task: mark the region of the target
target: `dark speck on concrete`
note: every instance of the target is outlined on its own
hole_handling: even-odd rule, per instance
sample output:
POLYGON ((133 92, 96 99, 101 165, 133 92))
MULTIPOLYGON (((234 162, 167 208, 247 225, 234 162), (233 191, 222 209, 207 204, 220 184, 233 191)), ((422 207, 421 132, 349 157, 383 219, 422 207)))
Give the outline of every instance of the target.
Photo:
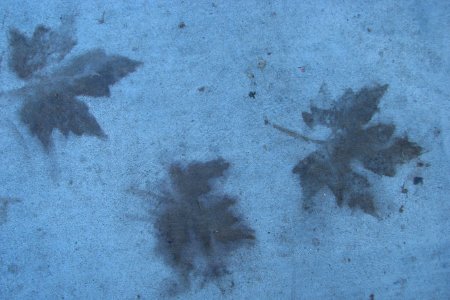
POLYGON ((10 264, 8 267, 8 272, 12 274, 17 274, 19 271, 19 266, 15 264, 10 264))
POLYGON ((416 176, 415 178, 414 176, 413 183, 414 185, 423 184, 423 177, 416 176))
POLYGON ((250 92, 249 92, 248 96, 251 98, 255 99, 256 97, 256 91, 252 91, 250 92))

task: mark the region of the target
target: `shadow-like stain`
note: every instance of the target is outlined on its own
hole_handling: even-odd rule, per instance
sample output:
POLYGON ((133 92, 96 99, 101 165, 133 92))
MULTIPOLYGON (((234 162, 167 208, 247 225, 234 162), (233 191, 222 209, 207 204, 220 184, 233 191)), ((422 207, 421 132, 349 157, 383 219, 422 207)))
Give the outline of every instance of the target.
POLYGON ((56 31, 42 25, 37 26, 32 36, 28 38, 17 29, 11 29, 9 33, 10 58, 9 67, 18 77, 29 82, 22 90, 24 103, 20 113, 20 120, 27 125, 31 133, 37 137, 48 152, 52 145, 51 137, 53 130, 58 129, 66 138, 71 133, 79 136, 84 135, 89 135, 106 138, 105 134, 86 104, 77 99, 77 96, 110 97, 110 87, 122 78, 135 71, 142 63, 120 55, 107 55, 102 49, 93 49, 84 54, 75 57, 65 64, 64 59, 71 51, 76 44, 71 28, 72 23, 64 23, 56 31), (51 67, 54 72, 47 71, 51 67))
POLYGON ((193 277, 199 278, 203 283, 216 280, 228 273, 227 266, 227 257, 235 250, 245 245, 252 245, 255 238, 254 231, 244 223, 242 219, 232 210, 238 200, 232 197, 216 195, 213 190, 212 180, 222 176, 229 167, 229 163, 222 159, 217 159, 206 162, 192 162, 184 167, 179 164, 174 164, 170 167, 171 191, 161 198, 161 202, 155 223, 155 228, 158 234, 158 243, 157 250, 164 258, 167 264, 173 268, 179 276, 176 282, 168 291, 172 294, 176 294, 189 288, 193 277))

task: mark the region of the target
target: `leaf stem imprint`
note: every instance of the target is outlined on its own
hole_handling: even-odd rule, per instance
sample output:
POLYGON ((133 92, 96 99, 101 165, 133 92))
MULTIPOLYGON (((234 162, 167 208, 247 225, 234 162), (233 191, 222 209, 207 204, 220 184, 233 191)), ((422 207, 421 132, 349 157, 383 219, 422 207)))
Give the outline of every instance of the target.
POLYGON ((323 144, 326 142, 325 141, 314 139, 311 138, 307 136, 301 134, 295 131, 282 126, 271 122, 266 119, 265 118, 266 124, 270 125, 275 129, 287 135, 296 139, 317 144, 323 144))

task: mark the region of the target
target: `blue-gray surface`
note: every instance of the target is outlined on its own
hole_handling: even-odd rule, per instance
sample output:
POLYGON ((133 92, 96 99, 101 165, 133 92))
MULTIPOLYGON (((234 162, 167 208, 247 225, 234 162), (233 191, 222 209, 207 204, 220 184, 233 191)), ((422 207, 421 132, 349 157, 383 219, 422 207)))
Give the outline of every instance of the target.
MULTIPOLYGON (((196 1, 21 1, 3 0, 0 4, 0 299, 154 299, 170 297, 189 299, 450 299, 450 132, 450 34, 450 5, 448 1, 298 1, 294 0, 196 1), (338 186, 345 191, 334 191, 329 182, 312 194, 312 208, 305 210, 305 184, 292 169, 320 147, 330 134, 338 137, 342 128, 309 127, 304 112, 311 112, 311 106, 330 107, 330 100, 344 101, 344 91, 389 84, 369 124, 360 125, 395 124, 395 137, 406 137, 421 147, 420 155, 401 156, 393 174, 370 172, 358 159, 334 162, 332 170, 355 172, 360 185, 338 186), (229 195, 233 213, 191 218, 185 214, 218 208, 183 194, 183 190, 173 191, 173 183, 190 172, 180 170, 193 162, 207 162, 221 157, 228 164, 209 177, 217 197, 229 195), (160 252, 171 248, 173 241, 161 236, 171 223, 179 224, 175 214, 196 228, 182 237, 201 244, 201 233, 215 237, 211 245, 182 247, 183 259, 160 252), (230 239, 242 236, 254 240, 247 246, 226 248, 220 226, 237 215, 245 226, 230 239), (368 180, 376 212, 350 207, 354 192, 368 180), (350 204, 337 206, 338 193, 349 196, 350 204), (163 202, 173 198, 176 203, 165 207, 163 202), (182 211, 180 215, 170 212, 173 207, 182 211)), ((310 171, 320 177, 321 168, 310 171)))

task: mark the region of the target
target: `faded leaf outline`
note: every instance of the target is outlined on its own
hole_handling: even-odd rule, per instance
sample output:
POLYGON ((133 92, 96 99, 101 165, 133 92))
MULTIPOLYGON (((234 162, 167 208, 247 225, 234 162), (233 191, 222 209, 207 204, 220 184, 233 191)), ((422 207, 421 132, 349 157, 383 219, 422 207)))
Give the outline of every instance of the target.
POLYGON ((42 25, 37 26, 32 36, 28 38, 17 29, 11 29, 9 33, 10 58, 9 67, 19 78, 28 81, 22 90, 24 102, 19 114, 22 122, 27 125, 31 133, 37 137, 48 152, 52 145, 51 137, 53 130, 58 129, 66 138, 71 133, 79 136, 84 135, 90 135, 105 138, 106 136, 96 119, 89 111, 89 107, 76 96, 105 97, 110 97, 110 87, 122 78, 135 71, 142 63, 119 55, 107 55, 103 49, 94 49, 66 61, 65 58, 71 51, 76 44, 76 40, 72 37, 72 31, 68 29, 72 24, 63 23, 57 31, 42 25))
POLYGON ((0 197, 0 225, 2 225, 7 222, 8 211, 9 205, 21 202, 21 200, 17 198, 5 197, 0 197))

